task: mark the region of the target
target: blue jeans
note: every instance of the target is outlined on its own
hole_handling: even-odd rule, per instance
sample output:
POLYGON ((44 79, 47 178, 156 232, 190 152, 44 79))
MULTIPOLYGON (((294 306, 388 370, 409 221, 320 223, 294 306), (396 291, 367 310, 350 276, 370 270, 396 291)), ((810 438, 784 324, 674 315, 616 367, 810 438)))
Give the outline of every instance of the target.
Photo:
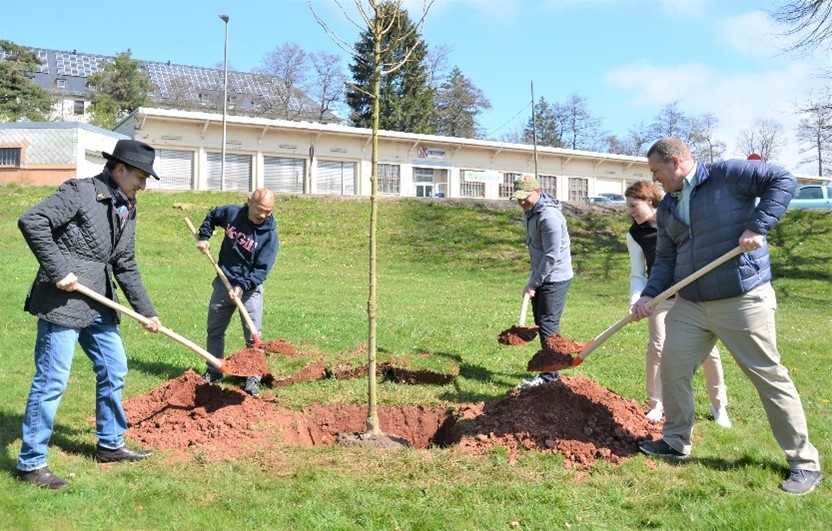
MULTIPOLYGON (((213 292, 209 304, 209 309, 207 319, 207 343, 206 350, 218 359, 224 359, 226 331, 233 316, 237 311, 237 304, 230 298, 227 288, 218 276, 213 281, 213 292)), ((259 334, 262 327, 263 305, 263 286, 259 285, 255 289, 244 292, 241 299, 259 334)), ((253 337, 241 315, 240 318, 246 344, 253 345, 253 337)), ((207 364, 207 370, 212 373, 220 374, 212 364, 207 364)))
POLYGON ((106 312, 88 326, 80 329, 64 327, 38 319, 36 344, 34 354, 36 370, 25 410, 22 428, 22 446, 16 467, 22 471, 32 471, 46 466, 47 447, 53 431, 55 416, 69 378, 76 342, 80 344, 83 350, 92 362, 96 378, 96 436, 101 447, 115 449, 124 446, 123 434, 127 431, 127 419, 121 403, 124 383, 127 372, 127 360, 113 312, 106 312))

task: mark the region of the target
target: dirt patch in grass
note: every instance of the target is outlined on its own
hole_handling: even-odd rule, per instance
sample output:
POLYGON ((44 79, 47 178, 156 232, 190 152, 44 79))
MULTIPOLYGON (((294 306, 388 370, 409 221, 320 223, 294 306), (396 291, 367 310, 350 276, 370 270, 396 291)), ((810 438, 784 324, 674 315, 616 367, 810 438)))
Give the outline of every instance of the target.
MULTIPOLYGON (((648 423, 640 405, 633 400, 623 398, 588 379, 580 377, 563 377, 552 383, 512 393, 494 402, 455 405, 451 407, 379 406, 378 413, 381 430, 396 443, 400 438, 416 449, 455 446, 477 455, 497 447, 506 448, 511 462, 519 458, 524 450, 563 454, 567 467, 587 467, 600 459, 616 464, 638 452, 637 440, 658 436, 661 423, 648 423)), ((211 460, 240 457, 278 442, 311 446, 337 444, 366 431, 367 405, 313 405, 299 412, 285 409, 269 401, 250 397, 240 390, 205 383, 195 372, 189 371, 147 394, 129 399, 124 404, 130 425, 127 436, 148 448, 173 450, 173 458, 190 459, 201 455, 211 460)))

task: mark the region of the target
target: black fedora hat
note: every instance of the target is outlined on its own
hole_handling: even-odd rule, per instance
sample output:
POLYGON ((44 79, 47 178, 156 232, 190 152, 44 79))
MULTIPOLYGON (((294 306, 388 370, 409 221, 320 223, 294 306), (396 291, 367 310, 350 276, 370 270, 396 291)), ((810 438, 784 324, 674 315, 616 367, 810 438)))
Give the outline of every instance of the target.
POLYGON ((155 149, 144 143, 135 140, 123 139, 117 142, 113 150, 112 155, 102 151, 102 155, 108 160, 121 162, 127 165, 138 169, 154 177, 158 180, 160 179, 153 169, 153 165, 155 157, 155 149))

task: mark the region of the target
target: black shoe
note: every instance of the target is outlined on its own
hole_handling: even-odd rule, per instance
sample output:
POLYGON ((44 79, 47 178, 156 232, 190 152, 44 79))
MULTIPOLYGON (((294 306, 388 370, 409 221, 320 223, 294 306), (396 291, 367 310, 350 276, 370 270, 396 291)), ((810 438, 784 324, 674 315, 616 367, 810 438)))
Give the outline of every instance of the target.
POLYGON ((59 489, 67 487, 67 482, 61 478, 55 475, 46 467, 41 468, 29 471, 24 471, 18 470, 16 476, 18 480, 28 482, 44 488, 53 489, 59 489))
POLYGON ((223 374, 221 373, 209 370, 206 370, 201 377, 204 382, 209 383, 215 383, 223 378, 223 374))
POLYGON ((673 448, 663 439, 659 439, 658 441, 646 440, 642 441, 639 445, 639 448, 642 453, 653 456, 679 460, 684 460, 689 458, 689 455, 681 452, 673 448))
POLYGON ((111 463, 123 461, 138 461, 146 458, 152 455, 152 451, 146 450, 133 450, 125 446, 114 450, 98 446, 95 457, 98 462, 105 463, 111 463))
POLYGON ((259 396, 259 385, 261 381, 261 376, 250 376, 247 377, 244 389, 250 396, 255 397, 259 396))

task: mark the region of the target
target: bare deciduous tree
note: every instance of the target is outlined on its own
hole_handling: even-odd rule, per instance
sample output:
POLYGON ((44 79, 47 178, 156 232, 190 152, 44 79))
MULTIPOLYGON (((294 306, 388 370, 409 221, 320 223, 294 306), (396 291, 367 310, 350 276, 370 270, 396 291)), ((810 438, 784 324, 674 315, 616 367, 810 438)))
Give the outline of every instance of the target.
POLYGON ((282 43, 264 57, 259 72, 273 76, 272 82, 277 84, 275 93, 278 103, 278 111, 283 115, 279 116, 289 120, 295 119, 301 115, 303 108, 298 96, 307 92, 309 71, 307 53, 295 43, 282 43))
POLYGON ((314 73, 314 81, 309 93, 314 97, 319 107, 319 121, 325 121, 328 114, 332 112, 335 104, 343 100, 347 79, 340 64, 339 56, 324 51, 320 51, 309 55, 314 73))
POLYGON ((697 159, 709 162, 713 162, 721 159, 726 149, 726 143, 715 138, 715 129, 719 121, 712 113, 707 113, 699 117, 691 118, 690 146, 692 152, 697 159))
POLYGON ((832 151, 832 91, 827 87, 816 99, 810 95, 809 99, 798 108, 798 112, 804 116, 799 122, 796 131, 796 135, 801 144, 801 152, 805 157, 802 162, 807 163, 817 163, 817 170, 819 177, 830 173, 829 162, 832 151))
MULTIPOLYGON (((421 16, 405 34, 393 32, 400 29, 403 21, 395 17, 381 16, 383 10, 388 16, 391 12, 406 15, 402 6, 403 0, 388 1, 368 0, 366 7, 361 0, 353 0, 372 44, 371 64, 364 65, 370 73, 370 93, 365 93, 372 101, 370 226, 369 231, 369 293, 367 306, 368 320, 368 413, 366 424, 368 435, 376 437, 383 435, 379 425, 377 406, 376 360, 377 354, 377 285, 376 262, 378 203, 378 143, 380 104, 380 90, 382 78, 389 76, 407 65, 418 46, 423 46, 418 38, 415 45, 403 47, 403 43, 413 42, 413 37, 420 33, 429 10, 435 0, 423 0, 421 16)), ((311 1, 307 0, 307 4, 318 22, 330 37, 357 62, 367 61, 367 57, 340 37, 319 17, 312 7, 311 1)), ((354 25, 361 27, 341 8, 345 15, 354 25)), ((362 90, 354 84, 352 90, 362 90)))
POLYGON ((772 13, 773 18, 787 28, 783 35, 791 39, 792 43, 786 48, 790 51, 797 51, 803 49, 810 51, 820 48, 828 48, 828 43, 832 37, 832 2, 821 0, 794 0, 786 3, 772 13))
POLYGON ((778 153, 785 143, 783 128, 782 124, 772 119, 758 119, 750 126, 741 130, 739 133, 736 141, 737 147, 744 155, 748 155, 752 153, 758 153, 766 162, 775 162, 778 153))

